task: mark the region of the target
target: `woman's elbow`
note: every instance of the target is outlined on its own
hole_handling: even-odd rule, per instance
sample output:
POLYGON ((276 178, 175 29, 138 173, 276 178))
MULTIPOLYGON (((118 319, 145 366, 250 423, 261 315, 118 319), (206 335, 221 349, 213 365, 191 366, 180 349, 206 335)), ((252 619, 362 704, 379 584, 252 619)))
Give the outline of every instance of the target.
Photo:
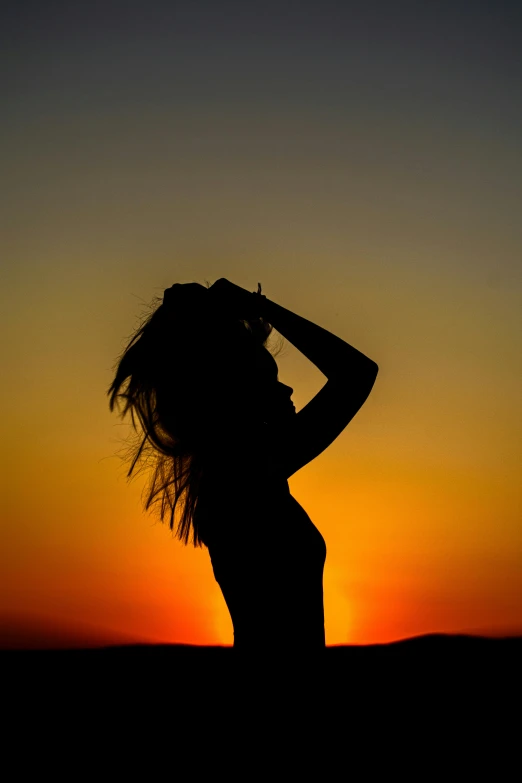
POLYGON ((372 361, 367 371, 367 374, 365 379, 365 383, 367 386, 367 394, 369 394, 373 388, 378 374, 379 368, 377 364, 372 361))
POLYGON ((347 385, 352 388, 356 385, 362 385, 366 387, 369 383, 370 390, 373 385, 377 376, 379 369, 378 365, 370 359, 365 357, 365 360, 359 362, 355 365, 347 366, 344 371, 337 376, 336 380, 342 384, 347 385))
POLYGON ((378 374, 379 369, 378 365, 372 360, 368 360, 368 364, 366 368, 365 367, 365 372, 370 380, 371 379, 373 384, 378 374))

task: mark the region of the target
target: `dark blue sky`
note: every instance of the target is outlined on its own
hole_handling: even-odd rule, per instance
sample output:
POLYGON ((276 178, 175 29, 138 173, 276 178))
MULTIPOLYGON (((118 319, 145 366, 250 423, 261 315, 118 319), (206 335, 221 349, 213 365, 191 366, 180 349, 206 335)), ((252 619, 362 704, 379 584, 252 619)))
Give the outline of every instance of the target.
MULTIPOLYGON (((46 231, 75 205, 77 214, 66 217, 69 229, 105 199, 103 215, 91 219, 102 223, 110 212, 114 231, 129 230, 127 216, 137 213, 157 226, 157 205, 153 216, 141 202, 122 206, 117 216, 112 205, 125 202, 132 193, 149 193, 149 203, 174 202, 177 216, 187 203, 225 222, 230 215, 219 212, 224 192, 212 194, 217 181, 235 203, 230 214, 245 204, 245 194, 262 193, 264 206, 252 203, 250 222, 257 220, 272 231, 283 208, 296 228, 323 221, 325 231, 336 236, 349 225, 350 236, 368 238, 375 219, 385 245, 393 250, 399 234, 418 230, 432 244, 459 231, 469 239, 469 259, 475 259, 478 246, 499 264, 513 268, 520 245, 522 103, 521 97, 521 4, 513 2, 315 2, 44 2, 4 3, 2 26, 2 149, 8 229, 20 239, 24 223, 45 220, 46 231), (315 202, 293 216, 294 208, 308 191, 315 202), (268 171, 274 175, 268 187, 265 181, 268 171)), ((451 239, 455 253, 467 264, 462 240, 451 239)), ((453 249, 440 247, 443 259, 453 249)))
POLYGON ((48 100, 79 100, 154 101, 168 96, 187 101, 194 100, 309 103, 344 106, 346 101, 419 101, 420 106, 432 101, 439 110, 457 109, 462 103, 486 119, 488 111, 500 112, 507 122, 520 117, 521 38, 522 14, 519 2, 462 3, 324 2, 239 3, 199 2, 24 2, 5 3, 2 21, 4 76, 10 99, 15 105, 45 95, 48 100))

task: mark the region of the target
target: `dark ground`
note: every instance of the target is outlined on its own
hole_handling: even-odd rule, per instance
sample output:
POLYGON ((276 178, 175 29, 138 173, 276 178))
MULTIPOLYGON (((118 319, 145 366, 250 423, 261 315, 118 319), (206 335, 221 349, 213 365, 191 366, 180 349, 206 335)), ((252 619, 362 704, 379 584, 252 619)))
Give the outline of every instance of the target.
POLYGON ((471 689, 477 692, 509 696, 509 692, 520 684, 522 657, 522 637, 490 638, 441 634, 424 636, 384 645, 328 647, 320 656, 271 654, 269 658, 264 652, 246 656, 231 648, 176 645, 141 645, 69 650, 0 650, 0 659, 8 690, 27 691, 28 695, 51 690, 55 698, 67 698, 72 690, 96 694, 103 700, 115 688, 121 687, 127 693, 161 699, 168 692, 176 693, 176 699, 219 698, 220 694, 263 695, 266 689, 290 690, 316 698, 336 700, 369 694, 391 695, 414 700, 420 691, 455 697, 460 690, 471 689))
MULTIPOLYGON (((1 651, 3 710, 17 746, 23 737, 29 762, 34 762, 26 739, 37 740, 47 749, 57 743, 70 749, 81 742, 83 759, 96 757, 104 743, 113 758, 116 744, 123 742, 121 758, 127 765, 135 752, 184 754, 190 752, 193 766, 209 762, 209 748, 219 746, 225 774, 237 765, 236 748, 261 765, 276 751, 299 775, 308 763, 322 763, 364 752, 367 768, 385 765, 390 752, 397 763, 412 764, 413 748, 438 765, 451 756, 459 759, 461 773, 450 779, 473 776, 470 765, 494 762, 494 779, 505 779, 500 767, 521 747, 522 637, 495 639, 466 636, 431 635, 385 645, 328 648, 317 658, 253 655, 245 658, 231 648, 176 646, 126 646, 84 650, 1 651)), ((252 767, 239 777, 251 779, 252 767)))

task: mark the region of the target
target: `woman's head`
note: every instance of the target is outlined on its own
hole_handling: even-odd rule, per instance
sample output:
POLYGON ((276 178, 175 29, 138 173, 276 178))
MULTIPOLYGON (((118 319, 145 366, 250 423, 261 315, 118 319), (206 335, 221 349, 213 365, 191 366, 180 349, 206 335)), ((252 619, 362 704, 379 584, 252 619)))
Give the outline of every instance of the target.
POLYGON ((187 542, 192 531, 194 543, 200 543, 192 519, 197 497, 198 482, 211 453, 218 457, 224 444, 233 444, 235 437, 244 436, 266 422, 276 423, 295 412, 290 401, 291 389, 277 382, 277 363, 265 346, 272 327, 261 319, 248 322, 229 317, 227 313, 216 311, 210 304, 207 288, 196 284, 176 287, 176 296, 152 303, 154 308, 133 336, 117 362, 115 377, 108 391, 110 410, 119 401, 123 402, 122 417, 129 413, 140 442, 133 451, 129 477, 139 461, 153 462, 154 470, 145 507, 161 501, 161 519, 169 506, 171 511, 170 526, 174 527, 174 509, 182 495, 185 499, 183 517, 177 529, 178 535, 187 542))

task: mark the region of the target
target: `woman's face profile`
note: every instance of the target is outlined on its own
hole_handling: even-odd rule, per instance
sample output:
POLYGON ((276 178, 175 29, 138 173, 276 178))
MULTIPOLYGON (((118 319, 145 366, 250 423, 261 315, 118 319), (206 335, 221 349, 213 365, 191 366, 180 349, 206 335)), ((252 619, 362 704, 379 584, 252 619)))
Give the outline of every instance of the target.
POLYGON ((296 412, 291 399, 294 390, 278 380, 278 366, 276 361, 266 348, 262 346, 256 354, 254 376, 254 389, 252 390, 255 402, 263 421, 270 423, 282 422, 294 416, 296 412))

